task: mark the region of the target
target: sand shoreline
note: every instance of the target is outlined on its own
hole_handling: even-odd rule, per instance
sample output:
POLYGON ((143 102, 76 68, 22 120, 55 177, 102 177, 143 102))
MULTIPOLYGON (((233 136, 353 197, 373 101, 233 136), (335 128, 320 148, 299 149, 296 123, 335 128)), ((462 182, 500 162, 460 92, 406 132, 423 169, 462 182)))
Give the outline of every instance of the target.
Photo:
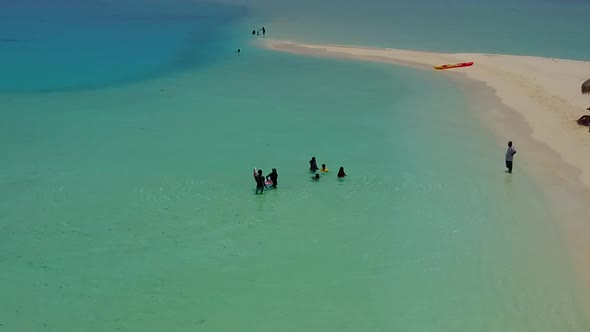
POLYGON ((586 221, 590 212, 588 205, 590 201, 590 135, 588 128, 579 126, 575 122, 580 116, 589 113, 586 109, 590 104, 590 97, 581 94, 580 86, 590 75, 590 62, 537 57, 464 53, 450 54, 392 49, 365 48, 336 45, 311 45, 284 41, 266 40, 263 46, 273 50, 311 56, 391 63, 430 71, 438 75, 446 75, 469 93, 471 106, 479 118, 490 127, 501 144, 510 139, 515 141, 520 153, 517 158, 518 167, 525 169, 534 177, 542 180, 545 196, 552 205, 553 219, 560 221, 559 226, 564 235, 573 258, 573 267, 581 272, 581 282, 586 288, 585 294, 590 294, 590 262, 586 259, 590 253, 590 245, 587 240, 590 229, 586 221), (475 66, 435 72, 433 65, 475 61, 475 66))
POLYGON ((578 179, 590 189, 590 135, 587 128, 578 126, 575 121, 581 116, 589 112, 585 110, 590 104, 590 99, 580 93, 580 85, 590 74, 590 62, 544 58, 540 57, 459 53, 461 54, 450 54, 390 49, 364 48, 333 45, 312 45, 283 41, 267 40, 265 46, 274 50, 307 55, 384 62, 431 70, 436 74, 447 75, 462 74, 468 78, 481 82, 492 88, 502 103, 522 116, 530 127, 532 137, 557 152, 563 161, 579 170, 578 179), (434 71, 432 66, 447 63, 454 63, 474 60, 475 66, 444 71, 434 71))

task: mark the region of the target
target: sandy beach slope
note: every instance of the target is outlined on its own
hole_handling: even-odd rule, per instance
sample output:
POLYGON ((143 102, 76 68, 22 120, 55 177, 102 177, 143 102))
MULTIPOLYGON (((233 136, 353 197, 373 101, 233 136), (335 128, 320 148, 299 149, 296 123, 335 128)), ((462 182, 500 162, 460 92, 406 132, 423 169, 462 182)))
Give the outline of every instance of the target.
POLYGON ((335 45, 311 45, 287 41, 267 40, 265 46, 275 50, 315 56, 322 56, 394 63, 426 69, 442 75, 449 75, 460 73, 485 84, 494 89, 501 102, 522 116, 530 128, 530 133, 534 139, 546 145, 558 154, 563 161, 579 170, 579 180, 590 188, 590 134, 587 127, 577 126, 576 121, 581 115, 590 114, 586 109, 590 106, 590 97, 582 95, 580 89, 581 84, 590 77, 590 62, 537 57, 487 54, 449 54, 393 49, 364 48, 335 45), (433 66, 442 64, 463 62, 474 61, 475 66, 442 71, 434 71, 433 66))

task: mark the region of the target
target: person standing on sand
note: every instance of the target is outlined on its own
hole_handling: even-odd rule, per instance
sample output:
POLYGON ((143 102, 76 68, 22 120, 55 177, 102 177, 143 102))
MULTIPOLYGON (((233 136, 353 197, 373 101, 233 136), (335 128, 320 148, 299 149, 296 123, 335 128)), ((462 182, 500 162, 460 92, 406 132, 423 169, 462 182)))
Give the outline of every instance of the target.
POLYGON ((513 165, 513 158, 514 156, 517 152, 513 146, 513 145, 512 141, 509 141, 508 144, 508 148, 506 152, 505 159, 506 163, 507 173, 512 173, 513 165))

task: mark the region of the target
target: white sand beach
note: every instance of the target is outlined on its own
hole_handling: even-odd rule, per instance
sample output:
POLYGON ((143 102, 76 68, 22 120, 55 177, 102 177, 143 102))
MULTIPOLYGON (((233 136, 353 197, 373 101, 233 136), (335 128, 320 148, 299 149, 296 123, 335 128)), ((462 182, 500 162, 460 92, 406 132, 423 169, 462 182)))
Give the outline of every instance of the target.
POLYGON ((576 121, 580 116, 590 113, 586 110, 590 105, 590 97, 581 94, 580 86, 590 75, 590 62, 545 58, 541 57, 467 53, 459 54, 449 54, 393 49, 364 48, 335 45, 314 45, 297 43, 288 41, 268 40, 266 46, 275 50, 317 56, 323 56, 383 62, 412 66, 432 71, 441 75, 463 74, 470 78, 484 83, 494 89, 501 102, 522 116, 530 128, 532 138, 546 145, 558 154, 563 161, 579 170, 579 180, 590 188, 590 135, 588 128, 577 125, 576 121), (469 61, 475 62, 474 66, 449 70, 435 71, 433 65, 458 63, 469 61))

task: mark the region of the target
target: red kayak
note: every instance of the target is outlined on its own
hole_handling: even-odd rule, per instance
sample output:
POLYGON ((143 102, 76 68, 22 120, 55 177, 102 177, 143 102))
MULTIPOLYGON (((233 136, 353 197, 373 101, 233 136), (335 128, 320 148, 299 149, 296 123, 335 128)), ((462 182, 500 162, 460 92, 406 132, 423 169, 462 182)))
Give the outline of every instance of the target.
POLYGON ((463 63, 451 64, 447 64, 438 66, 434 66, 435 69, 439 70, 457 68, 473 66, 474 62, 465 62, 463 63))

